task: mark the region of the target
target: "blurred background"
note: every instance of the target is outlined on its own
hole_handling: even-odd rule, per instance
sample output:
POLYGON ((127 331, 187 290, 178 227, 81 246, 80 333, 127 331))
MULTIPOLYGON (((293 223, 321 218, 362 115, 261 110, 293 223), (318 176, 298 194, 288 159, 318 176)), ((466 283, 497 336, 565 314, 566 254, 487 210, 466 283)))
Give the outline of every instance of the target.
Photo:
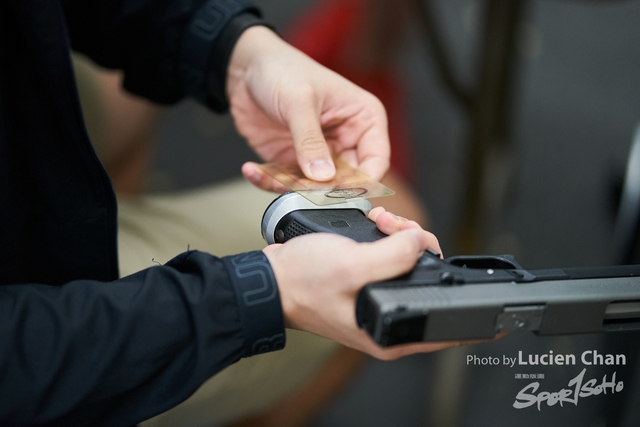
MULTIPOLYGON (((445 256, 465 253, 513 253, 525 268, 607 265, 619 262, 613 238, 617 201, 635 128, 640 122, 640 1, 557 1, 441 0, 405 1, 255 0, 283 37, 310 49, 383 93, 382 99, 391 103, 390 115, 405 163, 401 170, 428 211, 430 229, 439 237, 445 256), (374 12, 364 24, 358 18, 363 11, 374 12), (346 32, 345 28, 365 28, 361 33, 346 32), (366 70, 359 74, 358 63, 366 70)), ((500 426, 505 425, 640 426, 637 346, 640 335, 631 333, 542 339, 528 334, 510 336, 498 342, 409 357, 395 362, 369 362, 352 384, 314 421, 314 426, 500 426), (496 366, 468 366, 467 355, 501 357, 550 352, 579 354, 588 349, 627 355, 627 366, 590 368, 586 378, 597 378, 617 372, 617 380, 624 380, 624 393, 584 398, 578 404, 517 410, 512 407, 515 394, 530 382, 514 378, 517 373, 545 374, 540 390, 558 391, 580 372, 580 366, 526 370, 496 366)), ((235 132, 230 117, 216 117, 194 102, 186 101, 164 113, 154 134, 151 187, 154 191, 182 189, 238 177, 242 162, 256 158, 235 132)))

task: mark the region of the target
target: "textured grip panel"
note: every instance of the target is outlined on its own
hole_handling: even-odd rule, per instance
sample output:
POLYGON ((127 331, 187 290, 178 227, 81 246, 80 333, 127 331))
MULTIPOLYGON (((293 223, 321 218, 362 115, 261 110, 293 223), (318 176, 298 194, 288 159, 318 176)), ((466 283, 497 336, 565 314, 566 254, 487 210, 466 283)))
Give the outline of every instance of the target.
POLYGON ((363 212, 357 209, 346 209, 303 210, 294 211, 286 215, 280 220, 275 229, 275 242, 282 243, 294 237, 315 232, 321 232, 337 234, 347 237, 359 242, 371 242, 387 236, 379 230, 374 222, 368 219, 363 212))
POLYGON ((284 228, 284 242, 298 236, 309 234, 314 232, 313 230, 301 224, 297 221, 293 220, 284 228))

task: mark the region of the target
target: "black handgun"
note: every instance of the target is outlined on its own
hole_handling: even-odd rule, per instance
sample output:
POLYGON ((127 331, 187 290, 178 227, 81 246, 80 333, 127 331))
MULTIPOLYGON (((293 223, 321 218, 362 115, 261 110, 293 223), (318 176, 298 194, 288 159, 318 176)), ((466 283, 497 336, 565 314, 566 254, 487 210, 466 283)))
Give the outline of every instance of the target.
MULTIPOLYGON (((540 335, 559 335, 640 329, 640 265, 578 268, 561 268, 524 270, 511 255, 485 256, 455 256, 442 260, 437 253, 426 250, 410 273, 391 280, 369 284, 359 293, 356 309, 357 323, 382 347, 415 342, 484 339, 490 339, 499 333, 525 329, 540 335)), ((281 243, 300 235, 316 232, 329 232, 343 235, 361 242, 375 241, 385 236, 367 216, 372 206, 366 199, 318 207, 293 191, 279 197, 266 209, 262 222, 262 234, 268 243, 281 243)))

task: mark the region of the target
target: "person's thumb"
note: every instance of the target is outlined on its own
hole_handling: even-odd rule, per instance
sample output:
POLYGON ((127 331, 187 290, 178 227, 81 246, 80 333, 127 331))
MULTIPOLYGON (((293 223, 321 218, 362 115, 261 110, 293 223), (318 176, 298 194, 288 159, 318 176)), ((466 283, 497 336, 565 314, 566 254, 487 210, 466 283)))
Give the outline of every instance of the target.
POLYGON ((307 178, 317 181, 328 181, 334 178, 336 170, 332 158, 330 149, 326 141, 321 128, 319 114, 311 104, 307 106, 299 106, 293 113, 289 122, 298 164, 307 178))
POLYGON ((389 236, 369 244, 361 245, 362 253, 358 254, 357 259, 362 260, 366 260, 367 265, 362 270, 364 283, 370 283, 399 276, 411 270, 414 266, 420 255, 428 248, 429 244, 427 236, 422 230, 416 229, 406 229, 408 230, 399 231, 389 236))

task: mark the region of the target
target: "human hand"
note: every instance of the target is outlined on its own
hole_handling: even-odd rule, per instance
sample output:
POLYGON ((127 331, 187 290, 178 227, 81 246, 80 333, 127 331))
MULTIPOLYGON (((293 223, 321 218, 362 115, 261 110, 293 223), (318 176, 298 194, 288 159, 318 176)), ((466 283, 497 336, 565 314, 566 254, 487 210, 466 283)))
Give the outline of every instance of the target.
MULTIPOLYGON (((377 98, 330 70, 322 66, 281 39, 267 27, 257 26, 244 31, 237 43, 231 57, 228 74, 227 90, 235 125, 258 155, 267 161, 289 162, 296 160, 307 177, 316 181, 328 181, 334 177, 335 169, 331 155, 337 156, 376 180, 380 180, 389 166, 390 152, 385 109, 377 98)), ((256 163, 248 162, 243 165, 242 172, 249 181, 260 188, 283 192, 284 188, 260 170, 256 163)))
POLYGON ((379 229, 390 236, 372 243, 358 243, 342 236, 322 233, 300 236, 280 245, 271 245, 264 249, 273 269, 279 288, 286 326, 314 333, 384 360, 388 360, 415 353, 434 351, 463 344, 458 342, 409 344, 384 349, 378 346, 357 324, 355 316, 356 299, 359 292, 366 284, 398 276, 409 271, 414 265, 424 250, 431 248, 441 251, 436 237, 423 229, 416 223, 394 215, 379 207, 370 211, 369 218, 375 222, 379 229))

